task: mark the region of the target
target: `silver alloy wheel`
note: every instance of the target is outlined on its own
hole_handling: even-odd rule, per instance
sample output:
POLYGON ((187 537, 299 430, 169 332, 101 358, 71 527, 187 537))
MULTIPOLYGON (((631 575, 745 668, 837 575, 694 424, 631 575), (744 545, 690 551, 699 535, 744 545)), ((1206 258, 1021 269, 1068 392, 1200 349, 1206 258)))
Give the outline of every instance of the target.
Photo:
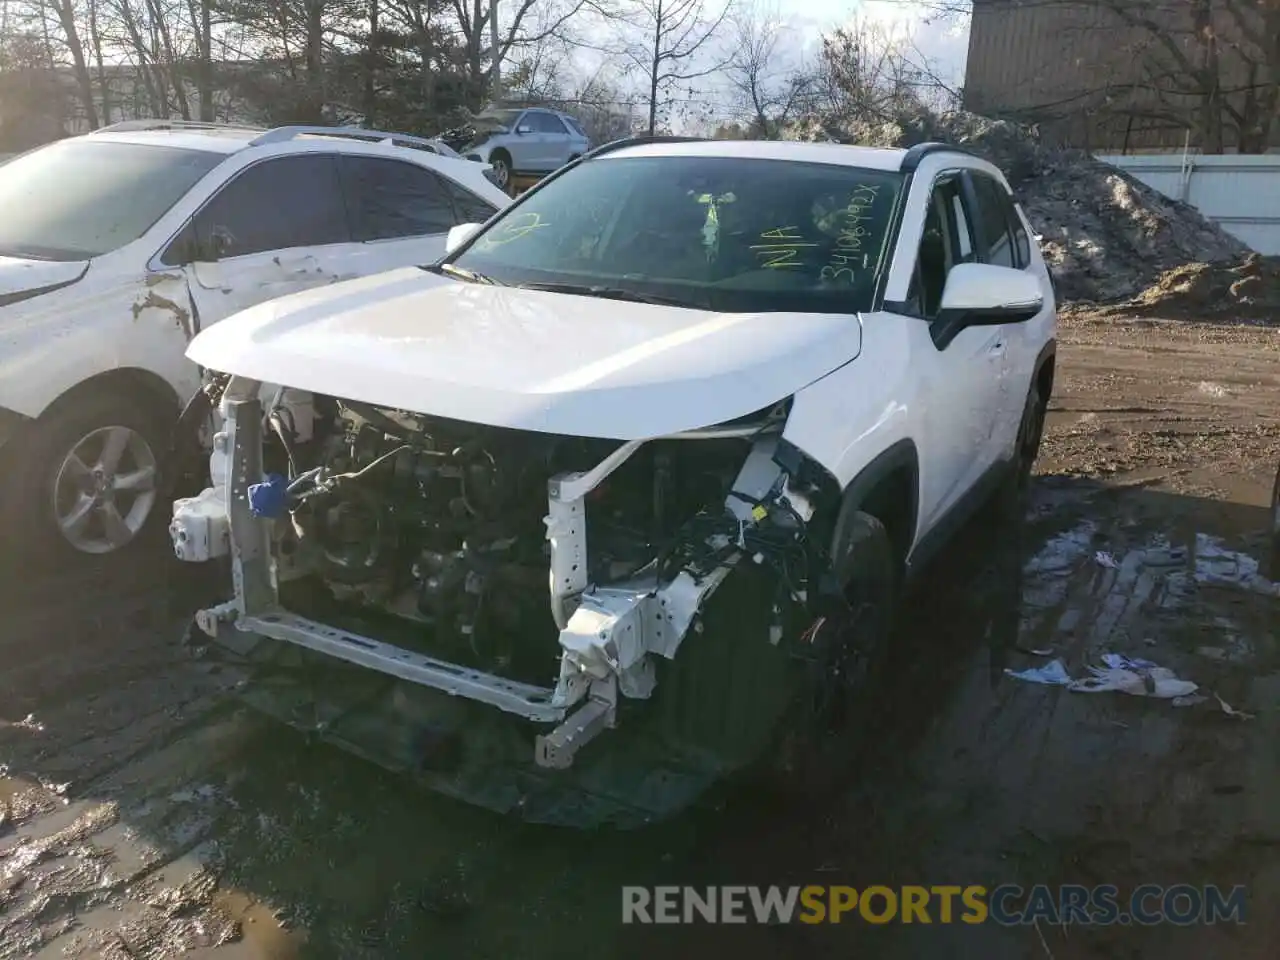
POLYGON ((497 186, 502 189, 506 189, 509 183, 511 172, 507 163, 501 159, 491 160, 491 165, 494 171, 497 186))
POLYGON ((119 549, 133 540, 145 524, 156 502, 157 461, 154 451, 142 435, 128 427, 116 425, 96 429, 77 442, 61 464, 54 483, 54 515, 62 536, 78 551, 90 554, 107 554, 119 549))

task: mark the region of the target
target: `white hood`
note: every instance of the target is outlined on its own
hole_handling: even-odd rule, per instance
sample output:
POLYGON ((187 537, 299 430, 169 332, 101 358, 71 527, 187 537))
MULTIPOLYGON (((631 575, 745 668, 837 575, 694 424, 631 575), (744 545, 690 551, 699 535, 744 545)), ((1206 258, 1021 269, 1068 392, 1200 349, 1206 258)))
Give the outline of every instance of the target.
POLYGON ((0 305, 7 298, 26 292, 67 285, 80 279, 87 269, 88 261, 49 261, 0 256, 0 305))
POLYGON ((191 342, 186 356, 211 370, 387 407, 477 423, 567 435, 625 440, 648 438, 711 425, 751 413, 786 397, 857 356, 862 339, 858 316, 793 313, 725 314, 455 281, 413 267, 298 293, 253 307, 206 329, 191 342))

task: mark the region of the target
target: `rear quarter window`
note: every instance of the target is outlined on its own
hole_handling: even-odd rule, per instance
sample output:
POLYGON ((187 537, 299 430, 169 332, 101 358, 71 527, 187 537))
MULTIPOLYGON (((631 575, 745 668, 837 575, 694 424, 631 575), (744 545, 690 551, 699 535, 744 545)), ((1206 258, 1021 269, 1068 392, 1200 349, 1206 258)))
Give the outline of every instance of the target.
POLYGON ((457 221, 453 201, 446 186, 447 181, 433 172, 406 161, 367 157, 343 156, 341 165, 343 190, 357 242, 428 235, 447 232, 457 221))

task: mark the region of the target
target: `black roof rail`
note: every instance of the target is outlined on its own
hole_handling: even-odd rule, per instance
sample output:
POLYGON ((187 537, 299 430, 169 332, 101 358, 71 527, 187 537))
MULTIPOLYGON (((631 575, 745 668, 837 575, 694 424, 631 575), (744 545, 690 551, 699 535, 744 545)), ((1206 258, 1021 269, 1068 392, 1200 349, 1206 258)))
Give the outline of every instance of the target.
POLYGON ((926 157, 936 153, 948 152, 961 154, 979 159, 984 159, 974 152, 952 144, 931 141, 917 144, 907 149, 900 165, 900 171, 904 173, 913 173, 926 157))
POLYGON ((711 138, 686 136, 666 135, 641 135, 621 138, 604 144, 588 152, 582 156, 581 161, 597 157, 628 147, 649 144, 698 142, 711 142, 711 138))

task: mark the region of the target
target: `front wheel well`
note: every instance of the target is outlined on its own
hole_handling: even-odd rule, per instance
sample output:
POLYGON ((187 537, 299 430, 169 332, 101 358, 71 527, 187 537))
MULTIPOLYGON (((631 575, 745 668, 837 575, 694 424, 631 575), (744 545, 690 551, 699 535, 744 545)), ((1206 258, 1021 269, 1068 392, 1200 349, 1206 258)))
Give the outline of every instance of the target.
POLYGON ((897 466, 880 478, 859 505, 860 510, 875 517, 884 525, 893 545, 896 558, 900 566, 904 565, 914 539, 916 523, 916 470, 911 463, 897 466))
POLYGON ((1049 354, 1036 372, 1035 383, 1042 403, 1047 404, 1052 392, 1055 372, 1055 354, 1049 354))
POLYGON ((831 535, 831 548, 833 563, 840 563, 844 548, 845 527, 854 513, 863 512, 874 516, 886 528, 900 568, 904 568, 914 542, 917 523, 919 470, 917 450, 910 440, 902 440, 889 447, 866 467, 846 486, 840 499, 840 508, 831 535))
POLYGON ((176 419, 180 408, 180 399, 170 384, 157 374, 141 368, 126 367, 113 369, 96 375, 79 383, 62 394, 49 405, 41 416, 45 417, 55 412, 87 401, 93 396, 104 392, 123 395, 141 402, 148 410, 157 411, 167 408, 176 419))

